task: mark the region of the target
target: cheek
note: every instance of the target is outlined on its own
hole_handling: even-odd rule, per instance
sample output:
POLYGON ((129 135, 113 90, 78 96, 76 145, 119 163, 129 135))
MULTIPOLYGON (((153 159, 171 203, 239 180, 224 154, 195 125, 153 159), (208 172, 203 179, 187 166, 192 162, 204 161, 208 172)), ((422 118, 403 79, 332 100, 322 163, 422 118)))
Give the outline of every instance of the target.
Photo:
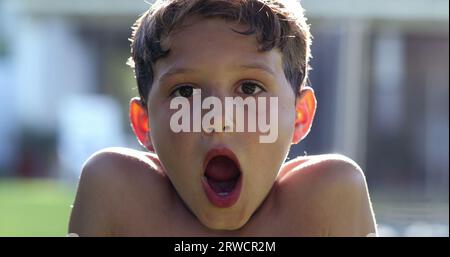
MULTIPOLYGON (((294 130, 295 110, 293 100, 288 101, 284 100, 280 97, 278 102, 278 106, 274 107, 266 105, 267 110, 270 108, 278 108, 278 120, 276 120, 278 128, 278 139, 273 143, 260 143, 259 140, 260 133, 254 133, 245 138, 242 138, 242 142, 248 143, 249 147, 246 152, 248 158, 246 161, 250 168, 248 169, 254 179, 259 181, 262 185, 266 185, 270 187, 286 157, 291 145, 294 130)), ((264 114, 267 122, 272 118, 269 111, 265 113, 257 113, 257 118, 264 114)))
POLYGON ((153 145, 154 145, 155 149, 159 148, 160 142, 165 142, 168 140, 170 141, 172 137, 171 136, 170 125, 169 121, 170 121, 171 110, 170 110, 164 106, 160 106, 152 109, 150 109, 149 122, 150 120, 150 133, 153 145))
POLYGON ((170 110, 168 107, 162 106, 156 109, 159 111, 150 114, 150 125, 151 129, 150 134, 153 146, 162 164, 167 171, 178 170, 182 167, 191 167, 188 163, 192 158, 192 154, 194 147, 195 133, 176 133, 171 130, 170 123, 170 119, 172 115, 177 110, 170 110))
POLYGON ((260 144, 264 149, 266 157, 265 160, 272 163, 264 163, 269 167, 275 168, 276 172, 280 168, 283 163, 284 162, 290 148, 294 131, 295 111, 294 105, 292 99, 286 99, 280 96, 278 103, 278 138, 274 143, 270 144, 260 144))
POLYGON ((291 140, 294 132, 295 124, 295 116, 296 114, 294 105, 290 103, 282 102, 279 107, 279 125, 280 137, 283 137, 287 139, 291 140))
MULTIPOLYGON (((158 106, 153 107, 155 112, 150 111, 150 133, 153 146, 163 167, 173 183, 179 188, 182 185, 186 185, 186 183, 194 183, 189 178, 193 176, 197 177, 201 172, 202 157, 198 152, 201 133, 193 132, 181 132, 177 133, 172 130, 170 122, 173 115, 180 111, 177 109, 170 109, 169 103, 163 103, 158 106)), ((189 118, 192 122, 192 117, 189 118)))

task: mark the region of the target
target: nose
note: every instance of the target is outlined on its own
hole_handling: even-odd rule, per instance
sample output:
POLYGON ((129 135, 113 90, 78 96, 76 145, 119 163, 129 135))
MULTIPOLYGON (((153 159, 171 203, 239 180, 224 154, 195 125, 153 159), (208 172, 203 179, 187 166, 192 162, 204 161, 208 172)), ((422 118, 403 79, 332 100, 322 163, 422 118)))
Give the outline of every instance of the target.
POLYGON ((211 92, 208 96, 216 99, 206 102, 210 103, 214 101, 215 105, 221 105, 219 106, 210 106, 211 108, 202 115, 203 119, 208 116, 209 117, 214 117, 213 119, 203 120, 202 125, 203 129, 206 134, 209 134, 221 132, 232 132, 234 128, 234 121, 233 114, 234 110, 231 110, 231 113, 226 111, 225 106, 225 99, 227 96, 226 92, 221 92, 217 89, 215 92, 211 92))
POLYGON ((221 114, 220 117, 220 121, 222 122, 217 122, 215 119, 214 122, 212 124, 208 123, 206 124, 207 126, 203 128, 207 134, 221 132, 232 132, 233 130, 233 121, 232 117, 228 117, 231 116, 226 114, 221 114))
POLYGON ((206 134, 207 133, 224 132, 230 132, 232 131, 230 126, 226 125, 222 126, 224 127, 219 127, 211 126, 205 129, 206 134))

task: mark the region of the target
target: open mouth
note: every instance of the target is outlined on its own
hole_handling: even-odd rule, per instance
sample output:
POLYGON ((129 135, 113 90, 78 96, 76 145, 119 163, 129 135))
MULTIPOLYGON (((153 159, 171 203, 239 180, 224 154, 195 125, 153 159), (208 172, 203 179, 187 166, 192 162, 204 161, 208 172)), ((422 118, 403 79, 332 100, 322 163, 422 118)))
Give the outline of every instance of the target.
POLYGON ((219 196, 225 196, 229 194, 234 188, 237 182, 240 175, 240 171, 234 161, 229 158, 225 156, 217 156, 210 160, 205 170, 205 176, 209 184, 215 193, 216 192, 219 196))
POLYGON ((242 178, 239 162, 233 153, 229 150, 225 148, 218 149, 211 149, 206 156, 204 166, 203 187, 208 198, 212 204, 218 207, 224 208, 232 206, 239 198, 242 178))

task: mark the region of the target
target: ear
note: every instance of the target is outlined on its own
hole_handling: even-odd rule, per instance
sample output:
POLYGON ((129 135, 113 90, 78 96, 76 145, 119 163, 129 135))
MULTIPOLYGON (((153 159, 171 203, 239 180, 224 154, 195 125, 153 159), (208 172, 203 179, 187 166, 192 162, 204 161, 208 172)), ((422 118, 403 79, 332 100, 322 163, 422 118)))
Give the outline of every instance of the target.
POLYGON ((155 152, 150 138, 149 132, 150 134, 150 129, 147 109, 146 108, 138 97, 136 97, 131 99, 130 104, 130 112, 129 114, 131 125, 136 136, 141 145, 148 149, 150 151, 155 152))
POLYGON ((292 141, 293 144, 297 144, 307 136, 311 128, 314 117, 316 110, 317 103, 314 91, 311 87, 305 86, 301 91, 299 96, 297 97, 296 104, 296 115, 295 122, 294 127, 295 125, 294 133, 292 141))

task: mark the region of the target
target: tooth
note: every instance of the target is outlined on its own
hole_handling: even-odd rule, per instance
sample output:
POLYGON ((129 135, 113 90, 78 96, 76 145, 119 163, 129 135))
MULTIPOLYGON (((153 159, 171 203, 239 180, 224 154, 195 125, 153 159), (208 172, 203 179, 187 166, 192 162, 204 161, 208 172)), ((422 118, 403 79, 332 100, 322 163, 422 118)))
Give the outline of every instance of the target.
POLYGON ((226 196, 230 193, 226 192, 219 192, 218 195, 221 196, 226 196))

